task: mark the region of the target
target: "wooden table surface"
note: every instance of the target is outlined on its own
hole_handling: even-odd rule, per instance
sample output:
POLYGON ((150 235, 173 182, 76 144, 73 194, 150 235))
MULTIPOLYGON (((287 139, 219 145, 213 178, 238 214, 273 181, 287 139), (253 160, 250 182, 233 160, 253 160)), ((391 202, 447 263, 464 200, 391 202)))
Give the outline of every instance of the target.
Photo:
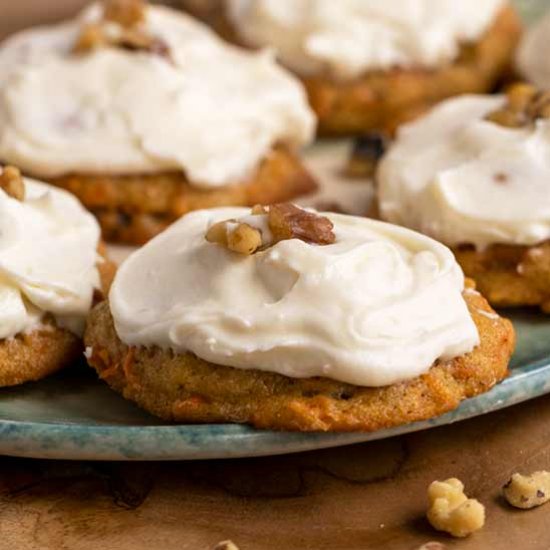
MULTIPOLYGON (((531 511, 513 511, 500 498, 500 488, 512 472, 550 468, 550 396, 463 423, 383 441, 330 450, 288 456, 246 460, 164 463, 100 463, 43 461, 0 457, 0 549, 49 550, 208 550, 221 540, 230 538, 243 550, 314 550, 416 549, 427 542, 438 541, 442 544, 433 548, 521 550, 550 550, 550 504, 531 511), (433 531, 424 519, 427 486, 432 480, 456 476, 464 481, 468 494, 481 500, 487 507, 486 528, 468 539, 456 541, 433 531)), ((86 0, 0 0, 0 36, 32 23, 50 21, 77 10, 86 0)))
POLYGON ((0 459, 0 548, 35 550, 207 550, 223 539, 231 538, 243 550, 314 550, 417 549, 426 542, 437 541, 444 545, 433 548, 525 550, 550 548, 550 504, 530 511, 513 510, 500 498, 500 488, 512 472, 550 468, 550 396, 466 422, 396 438, 337 449, 271 458, 222 461, 158 463, 104 463, 41 461, 6 458, 0 459), (456 476, 463 480, 469 493, 487 506, 487 521, 484 529, 465 540, 453 540, 432 530, 424 519, 427 486, 432 480, 456 476))

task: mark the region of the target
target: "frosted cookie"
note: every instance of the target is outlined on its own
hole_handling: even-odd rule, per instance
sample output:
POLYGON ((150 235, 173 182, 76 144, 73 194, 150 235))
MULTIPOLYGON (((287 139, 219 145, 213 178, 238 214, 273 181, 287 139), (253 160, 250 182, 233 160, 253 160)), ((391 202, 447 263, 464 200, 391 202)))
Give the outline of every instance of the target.
POLYGON ((380 163, 377 174, 379 212, 383 219, 420 231, 452 247, 466 275, 475 279, 481 292, 496 306, 538 306, 550 311, 550 94, 538 91, 528 85, 518 85, 510 89, 507 96, 467 96, 449 100, 437 107, 425 117, 401 129, 396 140, 380 163))
POLYGON ((365 218, 305 211, 287 203, 264 208, 211 209, 188 214, 128 259, 119 270, 107 301, 92 310, 85 335, 90 365, 115 390, 157 416, 180 422, 240 422, 263 428, 312 431, 369 431, 428 418, 453 409, 465 398, 484 392, 506 376, 515 336, 510 322, 498 316, 465 279, 449 249, 418 233, 365 218))
POLYGON ((69 193, 30 179, 22 179, 17 169, 8 166, 0 172, 0 386, 10 386, 42 378, 71 364, 82 354, 83 348, 81 339, 86 317, 91 309, 95 294, 108 289, 115 268, 97 253, 101 250, 99 226, 93 217, 69 193))
POLYGON ((225 44, 211 30, 190 17, 162 6, 149 6, 140 0, 110 0, 93 6, 73 20, 51 27, 32 29, 8 39, 0 47, 0 160, 19 165, 23 171, 72 191, 97 217, 108 240, 138 244, 146 241, 187 211, 213 206, 250 205, 285 200, 317 188, 297 156, 298 149, 312 140, 316 122, 300 82, 276 64, 269 53, 254 53, 225 44))
POLYGON ((224 0, 198 3, 194 0, 184 0, 183 4, 211 22, 221 34, 235 42, 254 47, 274 48, 281 62, 300 76, 306 86, 311 104, 319 119, 319 130, 325 134, 353 134, 382 129, 391 132, 400 124, 417 116, 435 103, 447 97, 464 93, 490 91, 509 68, 521 29, 519 18, 508 2, 501 0, 401 0, 386 2, 375 0, 224 0))

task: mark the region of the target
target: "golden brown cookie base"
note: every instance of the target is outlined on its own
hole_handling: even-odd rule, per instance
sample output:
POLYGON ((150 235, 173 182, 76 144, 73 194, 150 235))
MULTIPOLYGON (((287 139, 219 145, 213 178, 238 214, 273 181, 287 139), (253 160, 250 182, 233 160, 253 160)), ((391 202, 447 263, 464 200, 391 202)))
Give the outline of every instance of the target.
POLYGON ((12 339, 0 341, 0 387, 11 386, 41 379, 70 365, 81 355, 83 350, 81 340, 69 331, 56 327, 54 320, 47 320, 44 327, 27 334, 21 334, 12 339))
MULTIPOLYGON (((41 327, 26 334, 18 334, 15 338, 0 340, 0 387, 12 386, 41 379, 70 365, 82 356, 83 348, 82 340, 69 331, 57 326, 52 316, 46 316, 41 327)), ((104 257, 104 261, 98 265, 103 294, 107 295, 109 289, 117 267, 106 258, 103 252, 105 248, 101 243, 99 247, 100 254, 104 257)), ((102 297, 98 296, 98 301, 102 297)))
MULTIPOLYGON (((352 81, 335 81, 328 74, 302 78, 307 90, 312 107, 319 119, 319 133, 323 135, 344 135, 357 134, 378 129, 392 134, 398 126, 419 116, 435 104, 445 98, 465 93, 484 93, 492 90, 511 68, 514 52, 521 34, 521 21, 512 6, 506 6, 489 29, 476 43, 464 45, 458 59, 448 66, 435 70, 397 68, 389 71, 370 72, 352 81)), ((188 10, 207 21, 225 38, 235 43, 243 45, 224 13, 223 2, 208 2, 202 10, 202 4, 188 0, 182 0, 183 4, 188 10)))
POLYGON ((506 376, 515 339, 513 327, 509 321, 496 316, 484 298, 476 292, 467 291, 465 297, 481 337, 481 344, 471 353, 451 361, 434 365, 427 374, 406 382, 380 388, 364 388, 323 378, 295 379, 268 372, 238 369, 208 363, 190 354, 179 355, 156 348, 130 348, 120 341, 115 331, 108 303, 104 302, 92 310, 85 337, 86 345, 94 349, 89 363, 113 389, 150 412, 164 419, 181 422, 226 422, 249 423, 259 428, 302 431, 372 431, 433 417, 453 409, 464 399, 486 391, 506 376))
POLYGON ((550 313, 550 241, 536 246, 493 245, 484 251, 478 251, 471 247, 460 247, 454 250, 455 255, 467 276, 475 279, 479 289, 492 305, 500 307, 539 306, 544 311, 550 313))
POLYGON ((274 149, 262 163, 251 180, 215 189, 201 189, 190 184, 183 173, 171 173, 129 176, 89 175, 76 174, 52 180, 51 183, 66 189, 76 195, 86 207, 96 215, 102 228, 104 238, 108 241, 137 245, 145 243, 187 212, 206 208, 228 206, 249 206, 287 201, 299 196, 316 190, 317 186, 297 156, 282 146, 274 149))

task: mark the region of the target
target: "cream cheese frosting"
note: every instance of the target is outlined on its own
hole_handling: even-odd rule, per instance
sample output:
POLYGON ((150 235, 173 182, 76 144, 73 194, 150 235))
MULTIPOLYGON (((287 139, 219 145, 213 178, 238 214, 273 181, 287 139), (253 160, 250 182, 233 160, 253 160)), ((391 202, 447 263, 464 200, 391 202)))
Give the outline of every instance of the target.
POLYGON ((94 6, 72 21, 56 26, 29 30, 7 40, 0 48, 0 159, 17 165, 29 173, 50 178, 73 172, 86 173, 133 174, 183 170, 194 186, 211 188, 237 182, 250 175, 275 144, 284 143, 296 148, 308 143, 314 135, 315 121, 300 83, 277 64, 269 52, 253 53, 227 45, 205 26, 185 15, 163 7, 147 7, 145 26, 150 34, 164 41, 170 49, 170 60, 153 54, 106 47, 78 56, 70 52, 83 25, 100 20, 101 8, 94 6))
POLYGON ((504 4, 503 0, 393 0, 385 1, 369 0, 225 0, 228 16, 242 40, 250 45, 275 48, 284 64, 301 74, 328 72, 338 78, 353 78, 366 71, 383 70, 395 67, 437 67, 453 61, 458 56, 461 43, 475 41, 486 31, 504 4))
POLYGON ((526 78, 541 88, 550 88, 550 13, 549 13, 535 24, 524 34, 517 53, 517 65, 520 73, 526 78))
POLYGON ((110 305, 118 337, 131 346, 157 346, 179 353, 190 352, 207 361, 238 368, 270 371, 297 378, 321 376, 363 386, 381 386, 412 378, 425 372, 439 359, 449 359, 469 352, 479 343, 479 337, 462 295, 464 277, 450 250, 429 238, 406 229, 364 218, 324 213, 334 223, 335 243, 323 246, 313 245, 296 239, 284 240, 265 250, 246 257, 204 239, 207 229, 217 222, 245 217, 250 211, 242 208, 221 208, 188 214, 127 259, 118 272, 110 293, 110 305))
POLYGON ((100 236, 98 224, 73 196, 68 193, 30 179, 25 179, 25 201, 15 200, 0 189, 0 339, 9 338, 24 332, 30 332, 40 326, 45 313, 51 313, 59 326, 66 328, 78 335, 82 333, 86 316, 91 306, 94 289, 99 287, 97 248, 100 236))
POLYGON ((550 119, 538 119, 534 125, 523 128, 508 128, 483 119, 491 112, 503 106, 505 100, 503 96, 483 96, 479 95, 450 99, 437 106, 425 117, 401 128, 396 140, 382 160, 377 175, 380 213, 383 219, 423 232, 451 246, 468 243, 481 249, 491 244, 532 245, 550 238, 550 119))

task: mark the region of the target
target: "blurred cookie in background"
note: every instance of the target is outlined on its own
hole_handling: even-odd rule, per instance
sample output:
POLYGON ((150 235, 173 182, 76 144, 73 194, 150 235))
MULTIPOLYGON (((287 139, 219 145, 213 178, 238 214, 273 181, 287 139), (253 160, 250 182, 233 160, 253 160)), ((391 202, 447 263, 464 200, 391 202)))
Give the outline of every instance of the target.
POLYGON ((416 117, 444 98, 462 93, 491 91, 509 69, 521 30, 520 20, 511 4, 503 0, 468 0, 457 3, 452 0, 403 0, 381 3, 377 0, 349 0, 342 2, 327 0, 226 0, 207 2, 183 0, 182 4, 194 14, 208 21, 226 39, 255 48, 274 48, 281 62, 301 77, 308 91, 310 102, 319 119, 319 130, 322 134, 347 135, 383 129, 392 133, 401 123, 416 117))
POLYGON ((523 77, 541 88, 550 88, 550 11, 546 16, 541 19, 530 28, 525 34, 521 42, 517 55, 517 70, 523 77))
POLYGON ((0 46, 0 161, 19 165, 24 172, 71 191, 97 216, 107 241, 130 244, 143 244, 188 211, 217 206, 251 206, 289 200, 315 190, 317 185, 304 166, 298 152, 314 138, 316 121, 301 83, 270 56, 229 45, 206 26, 182 12, 137 0, 112 0, 93 4, 76 17, 57 25, 30 29, 8 38, 0 46))

